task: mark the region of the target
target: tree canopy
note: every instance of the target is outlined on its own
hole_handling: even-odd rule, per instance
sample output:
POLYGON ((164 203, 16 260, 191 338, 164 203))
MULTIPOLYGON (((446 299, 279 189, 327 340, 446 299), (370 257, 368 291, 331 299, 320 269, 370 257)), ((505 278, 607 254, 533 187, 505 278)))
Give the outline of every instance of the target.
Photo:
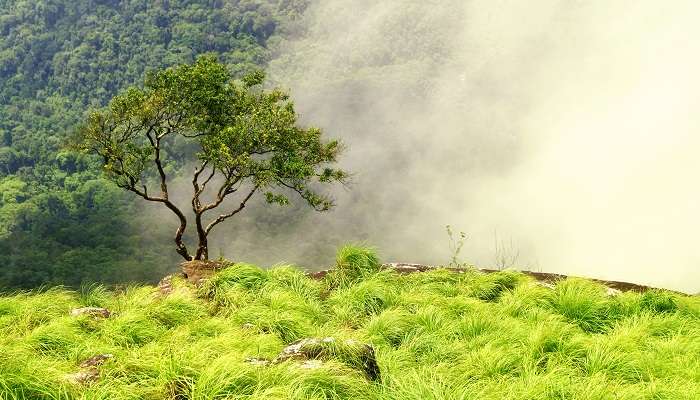
POLYGON ((193 63, 165 69, 148 75, 143 88, 131 87, 114 97, 106 109, 92 112, 79 130, 81 148, 100 155, 106 176, 118 186, 146 200, 162 204, 176 215, 180 223, 175 235, 176 251, 186 260, 208 259, 207 237, 214 227, 243 210, 249 200, 258 192, 264 192, 268 203, 288 204, 287 192, 296 193, 318 212, 332 208, 332 200, 315 189, 318 184, 344 182, 347 176, 345 171, 332 167, 342 147, 337 140, 323 141, 321 129, 299 127, 293 104, 283 90, 262 90, 264 74, 254 71, 236 82, 225 66, 211 56, 202 56, 193 63), (191 204, 198 240, 197 251, 192 255, 182 239, 188 224, 186 213, 172 198, 169 186, 173 178, 167 172, 169 165, 178 161, 172 156, 179 140, 194 156, 195 170, 193 174, 191 204), (222 206, 229 196, 235 196, 237 205, 206 221, 204 213, 222 206), (156 181, 157 190, 150 188, 152 179, 156 181))

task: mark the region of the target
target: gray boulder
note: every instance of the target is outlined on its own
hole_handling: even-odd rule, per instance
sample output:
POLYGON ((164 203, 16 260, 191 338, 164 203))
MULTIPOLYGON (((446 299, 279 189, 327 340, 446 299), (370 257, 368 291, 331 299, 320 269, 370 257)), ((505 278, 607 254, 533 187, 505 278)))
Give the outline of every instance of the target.
POLYGON ((375 381, 380 379, 380 371, 377 362, 374 348, 370 345, 353 340, 338 341, 332 337, 324 338, 307 338, 298 340, 287 346, 282 351, 271 363, 274 364, 292 360, 303 361, 302 367, 311 369, 319 367, 323 361, 328 361, 333 360, 341 362, 351 367, 356 368, 364 372, 368 379, 375 381))
POLYGON ((84 307, 78 308, 70 310, 70 316, 77 317, 83 315, 87 315, 91 316, 96 319, 102 318, 106 318, 110 317, 111 313, 110 311, 104 308, 94 307, 84 307))

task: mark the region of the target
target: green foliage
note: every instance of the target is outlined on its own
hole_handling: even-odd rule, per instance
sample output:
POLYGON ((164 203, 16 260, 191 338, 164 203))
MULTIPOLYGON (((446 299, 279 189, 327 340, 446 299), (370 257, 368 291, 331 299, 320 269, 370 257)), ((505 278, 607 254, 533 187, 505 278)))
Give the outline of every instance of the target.
POLYGON ((201 56, 194 62, 150 73, 146 78, 144 88, 130 87, 114 97, 106 109, 91 112, 78 131, 78 147, 101 157, 105 175, 119 187, 132 192, 146 200, 161 203, 176 214, 181 224, 175 238, 178 253, 186 259, 208 259, 207 237, 213 227, 241 211, 257 191, 266 192, 268 202, 285 204, 289 202, 286 193, 296 193, 318 212, 332 208, 332 200, 316 191, 319 184, 345 181, 347 173, 332 167, 342 147, 337 140, 324 141, 320 129, 299 127, 293 105, 286 93, 276 89, 268 91, 250 85, 259 85, 265 76, 261 73, 253 73, 243 78, 243 83, 235 81, 224 64, 219 63, 215 56, 201 56), (168 186, 175 179, 168 169, 176 170, 196 157, 198 166, 192 180, 194 193, 191 201, 199 241, 196 254, 191 256, 181 240, 187 226, 185 214, 171 200, 168 186), (222 205, 228 195, 236 196, 240 207, 203 223, 203 214, 222 205), (157 177, 158 190, 149 190, 152 177, 157 177), (206 203, 207 188, 214 200, 206 203), (206 186, 217 181, 216 188, 206 186))
POLYGON ((76 293, 62 288, 0 296, 0 398, 17 399, 211 399, 215 398, 354 399, 595 399, 692 399, 700 396, 700 301, 697 296, 683 296, 664 291, 628 292, 609 297, 601 285, 581 279, 561 280, 552 288, 536 285, 531 279, 513 271, 485 274, 474 270, 459 274, 443 270, 403 275, 379 270, 373 252, 343 249, 338 259, 359 266, 374 265, 362 277, 339 288, 310 278, 291 266, 280 266, 267 270, 249 264, 235 264, 216 275, 200 292, 180 279, 173 279, 173 293, 163 297, 156 288, 133 286, 112 293, 99 286, 86 286, 76 293), (311 369, 296 360, 261 367, 245 361, 249 357, 272 360, 288 343, 300 338, 331 336, 336 339, 318 350, 325 361, 311 369), (382 380, 372 383, 357 368, 361 362, 353 349, 342 345, 347 338, 374 346, 382 380), (66 376, 79 370, 78 364, 92 355, 110 353, 115 357, 99 367, 100 379, 89 386, 68 383, 66 376), (111 318, 69 317, 70 308, 89 304, 101 305, 115 312, 111 318))
POLYGON ((498 299, 501 294, 508 290, 514 289, 517 284, 522 278, 521 274, 514 271, 500 271, 492 274, 482 274, 474 276, 470 282, 469 282, 471 294, 481 300, 488 301, 494 301, 498 299))
POLYGON ((371 248, 348 245, 339 250, 336 259, 336 268, 350 273, 356 275, 364 275, 373 273, 378 271, 381 266, 375 250, 371 248))
POLYGON ((326 277, 329 287, 344 286, 356 282, 364 278, 377 272, 381 269, 381 265, 375 249, 367 247, 363 247, 352 245, 346 245, 339 250, 336 257, 336 266, 326 277))
POLYGON ((207 297, 215 297, 220 296, 228 291, 238 288, 247 289, 259 288, 267 279, 268 272, 254 265, 242 263, 238 263, 229 266, 210 280, 206 281, 199 291, 207 297))
POLYGON ((387 284, 381 279, 373 278, 375 279, 368 279, 352 285, 334 290, 328 298, 329 305, 333 308, 333 312, 349 326, 355 326, 363 321, 368 317, 379 313, 395 304, 398 294, 392 286, 387 284))
POLYGON ((567 278, 557 284, 556 288, 552 296, 551 302, 553 309, 563 316, 569 321, 579 326, 584 330, 590 332, 599 332, 605 329, 609 323, 607 319, 609 303, 606 297, 603 286, 589 281, 577 278, 567 278))
POLYGON ((675 297, 670 293, 659 290, 649 290, 643 294, 640 302, 640 306, 642 309, 658 313, 667 312, 674 312, 677 308, 675 297))
POLYGON ((91 284, 83 284, 78 292, 79 296, 79 302, 83 305, 87 307, 105 307, 108 303, 111 295, 108 291, 104 286, 97 284, 93 283, 91 284))

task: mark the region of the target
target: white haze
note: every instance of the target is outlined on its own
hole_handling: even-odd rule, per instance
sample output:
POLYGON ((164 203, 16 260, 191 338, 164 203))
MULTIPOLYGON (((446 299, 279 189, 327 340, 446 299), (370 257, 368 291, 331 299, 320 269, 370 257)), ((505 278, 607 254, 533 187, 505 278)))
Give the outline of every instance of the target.
MULTIPOLYGON (((331 263, 335 246, 347 241, 374 244, 386 261, 445 263, 450 257, 446 223, 469 234, 460 258, 483 267, 494 266, 496 249, 518 255, 516 263, 520 268, 642 283, 691 292, 700 291, 700 251, 696 248, 700 221, 700 135, 700 39, 697 21, 700 3, 693 1, 615 1, 317 0, 299 23, 293 38, 277 44, 277 54, 269 69, 274 80, 291 91, 304 122, 322 127, 328 135, 341 138, 349 146, 341 163, 355 174, 350 190, 337 190, 337 209, 325 214, 290 213, 295 217, 287 230, 279 227, 264 231, 241 228, 235 234, 219 232, 211 256, 221 247, 241 258, 268 262, 280 259, 319 266, 331 263)), ((251 223, 267 214, 254 211, 245 221, 251 223)), ((285 221, 278 212, 269 218, 285 221)))

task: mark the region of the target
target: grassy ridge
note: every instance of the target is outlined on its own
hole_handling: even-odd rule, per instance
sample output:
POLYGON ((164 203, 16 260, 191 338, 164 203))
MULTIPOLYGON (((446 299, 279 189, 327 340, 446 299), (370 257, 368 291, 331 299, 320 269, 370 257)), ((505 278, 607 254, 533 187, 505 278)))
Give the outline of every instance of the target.
POLYGON ((196 290, 175 279, 173 293, 163 297, 155 287, 132 287, 114 293, 96 285, 76 293, 59 288, 0 297, 0 399, 317 399, 695 399, 700 398, 700 297, 654 291, 607 296, 604 286, 585 280, 567 278, 549 289, 516 272, 484 274, 475 271, 459 274, 442 270, 406 275, 380 270, 377 258, 370 250, 350 247, 340 250, 337 269, 322 280, 312 280, 299 270, 285 265, 267 270, 251 265, 236 263, 196 290), (256 366, 245 361, 247 357, 273 359, 285 345, 299 338, 328 336, 373 344, 382 375, 380 382, 371 382, 347 360, 327 361, 316 369, 306 369, 292 361, 270 366, 256 366), (71 383, 65 377, 79 370, 78 365, 95 354, 114 354, 100 369, 100 380, 87 386, 71 383), (116 313, 107 319, 68 316, 71 307, 102 306, 116 313))

